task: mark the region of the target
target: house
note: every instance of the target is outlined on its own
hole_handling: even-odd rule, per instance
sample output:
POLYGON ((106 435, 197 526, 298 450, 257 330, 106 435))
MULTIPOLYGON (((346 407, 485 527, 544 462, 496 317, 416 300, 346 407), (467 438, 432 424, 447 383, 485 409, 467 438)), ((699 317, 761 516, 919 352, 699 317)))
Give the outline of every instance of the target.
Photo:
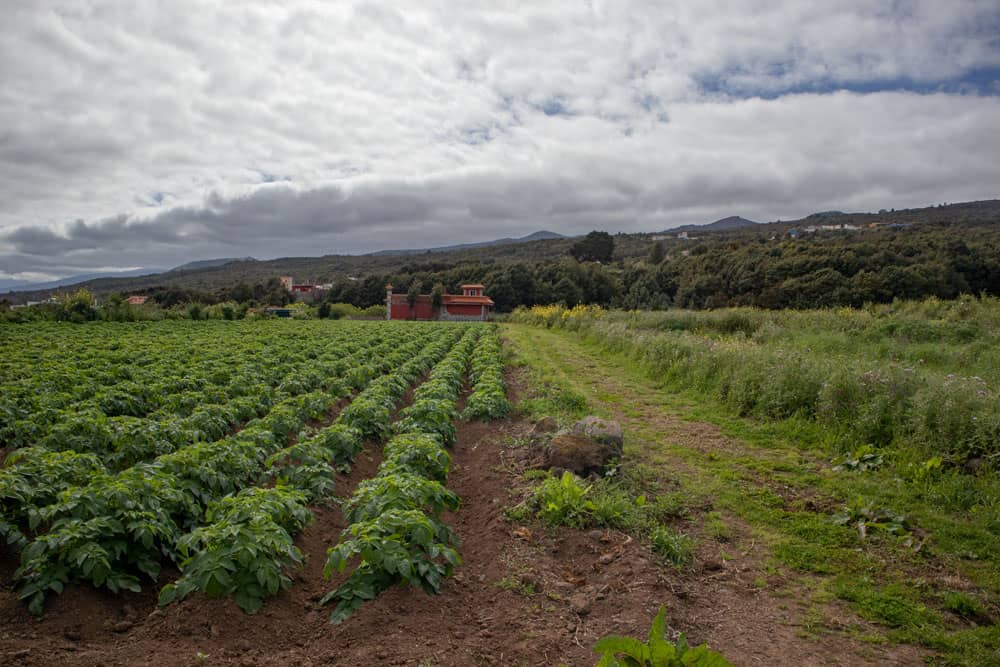
POLYGON ((145 296, 134 295, 130 296, 126 299, 127 304, 136 306, 145 304, 149 297, 145 296))
POLYGON ((393 294, 393 285, 387 284, 386 289, 386 320, 436 320, 459 321, 484 321, 488 319, 494 306, 494 301, 484 294, 485 287, 481 284, 461 284, 462 295, 442 294, 440 308, 435 310, 431 294, 419 294, 411 307, 407 294, 393 294))
POLYGON ((286 291, 290 293, 292 300, 300 300, 310 295, 315 294, 332 289, 332 284, 314 284, 300 283, 296 284, 291 276, 280 276, 279 280, 286 291))

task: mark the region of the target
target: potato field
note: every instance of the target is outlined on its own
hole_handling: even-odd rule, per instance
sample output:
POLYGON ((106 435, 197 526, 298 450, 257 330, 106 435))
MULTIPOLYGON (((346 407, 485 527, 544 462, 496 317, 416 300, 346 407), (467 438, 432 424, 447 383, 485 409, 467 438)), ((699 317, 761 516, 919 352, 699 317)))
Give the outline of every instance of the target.
POLYGON ((385 457, 375 476, 361 485, 346 504, 350 525, 329 555, 328 572, 354 565, 348 580, 327 595, 336 622, 396 582, 407 582, 434 593, 459 562, 454 533, 440 519, 442 509, 457 509, 460 498, 446 487, 456 420, 500 418, 508 411, 497 333, 486 325, 393 323, 308 323, 198 324, 179 322, 146 327, 35 327, 0 331, 5 354, 0 364, 0 430, 6 458, 0 477, 0 532, 9 547, 20 551, 20 565, 13 575, 18 595, 36 615, 71 582, 119 592, 158 588, 161 606, 200 590, 211 597, 230 596, 248 613, 291 584, 289 574, 303 559, 292 538, 313 519, 309 506, 333 494, 333 472, 348 467, 367 442, 385 442, 385 457), (455 404, 468 379, 471 394, 461 415, 455 404), (180 571, 176 580, 164 585, 160 574, 166 564, 180 571), (415 384, 411 402, 393 421, 394 409, 415 384))

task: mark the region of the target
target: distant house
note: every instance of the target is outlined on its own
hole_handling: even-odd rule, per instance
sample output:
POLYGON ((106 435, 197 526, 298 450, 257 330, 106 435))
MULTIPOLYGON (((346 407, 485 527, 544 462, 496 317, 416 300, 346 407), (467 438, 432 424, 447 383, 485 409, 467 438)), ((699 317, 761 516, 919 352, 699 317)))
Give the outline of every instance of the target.
POLYGON ((411 307, 407 294, 393 294, 393 285, 389 284, 386 287, 386 303, 387 309, 386 320, 432 320, 463 321, 484 321, 489 318, 495 303, 484 293, 485 287, 481 284, 461 284, 462 295, 442 294, 440 307, 435 311, 432 296, 428 294, 418 295, 411 307))
POLYGON ((332 284, 317 284, 295 283, 291 276, 280 276, 279 280, 286 291, 289 292, 293 300, 299 300, 307 296, 321 292, 327 291, 332 288, 332 284))
POLYGON ((149 298, 148 296, 133 295, 128 297, 125 301, 130 305, 142 305, 146 303, 149 298))

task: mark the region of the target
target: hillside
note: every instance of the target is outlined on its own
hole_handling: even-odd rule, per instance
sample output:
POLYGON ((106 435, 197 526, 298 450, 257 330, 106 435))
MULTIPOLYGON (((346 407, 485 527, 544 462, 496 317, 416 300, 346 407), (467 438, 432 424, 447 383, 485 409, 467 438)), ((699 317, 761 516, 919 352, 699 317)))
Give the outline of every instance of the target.
POLYGON ((669 230, 669 232, 725 231, 729 231, 758 226, 760 223, 737 216, 730 216, 704 225, 686 225, 669 230))
MULTIPOLYGON (((566 258, 575 239, 567 237, 548 238, 557 234, 540 232, 529 237, 435 249, 363 255, 330 255, 318 257, 287 257, 268 260, 240 259, 211 260, 190 263, 161 274, 125 277, 104 277, 86 281, 78 285, 101 295, 116 292, 126 293, 163 287, 211 292, 243 283, 250 284, 263 283, 280 275, 291 275, 302 282, 332 282, 371 275, 444 271, 461 265, 494 266, 500 267, 515 263, 531 265, 550 264, 566 258)), ((867 228, 870 222, 929 225, 927 233, 935 237, 951 237, 950 224, 978 225, 1000 222, 1000 200, 987 200, 913 209, 892 210, 875 213, 822 213, 822 224, 852 224, 866 229, 849 239, 842 234, 830 239, 815 238, 811 243, 848 244, 857 252, 870 253, 870 245, 882 243, 888 238, 867 228)), ((819 224, 820 220, 813 214, 794 220, 757 223, 735 216, 692 228, 698 231, 699 241, 666 239, 664 243, 668 257, 704 244, 722 259, 742 243, 781 240, 789 229, 819 224)), ((651 244, 651 233, 615 234, 615 259, 622 260, 646 258, 651 244)), ((49 288, 0 294, 0 298, 16 303, 47 298, 53 291, 49 288)), ((984 233, 992 233, 992 224, 984 233)))

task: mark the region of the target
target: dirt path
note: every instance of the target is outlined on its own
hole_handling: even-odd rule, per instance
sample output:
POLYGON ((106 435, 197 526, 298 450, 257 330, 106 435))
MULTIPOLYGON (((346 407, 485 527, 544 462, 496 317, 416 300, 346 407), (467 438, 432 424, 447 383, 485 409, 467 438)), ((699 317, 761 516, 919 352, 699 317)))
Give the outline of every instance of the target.
MULTIPOLYGON (((862 641, 861 637, 879 637, 875 627, 852 614, 843 604, 816 597, 818 578, 776 570, 772 561, 770 548, 761 530, 730 514, 724 517, 732 535, 721 541, 710 535, 701 516, 691 516, 680 528, 696 538, 698 546, 694 572, 670 570, 662 574, 672 595, 667 596, 668 622, 675 632, 686 632, 694 641, 706 641, 737 665, 772 664, 819 665, 898 664, 922 664, 926 652, 911 646, 862 641)), ((686 419, 675 396, 669 396, 651 382, 637 377, 566 334, 525 326, 508 326, 504 330, 518 351, 529 351, 526 359, 584 396, 602 415, 620 421, 626 433, 626 457, 641 460, 675 479, 696 479, 699 486, 720 484, 719 480, 707 480, 700 463, 723 455, 738 473, 721 484, 754 483, 783 500, 805 492, 783 485, 780 480, 752 473, 754 461, 767 461, 773 465, 792 458, 801 466, 804 455, 775 449, 756 447, 724 435, 718 426, 686 419), (741 472, 739 462, 747 462, 748 469, 741 472)), ((815 496, 806 502, 828 503, 831 499, 815 496)))

